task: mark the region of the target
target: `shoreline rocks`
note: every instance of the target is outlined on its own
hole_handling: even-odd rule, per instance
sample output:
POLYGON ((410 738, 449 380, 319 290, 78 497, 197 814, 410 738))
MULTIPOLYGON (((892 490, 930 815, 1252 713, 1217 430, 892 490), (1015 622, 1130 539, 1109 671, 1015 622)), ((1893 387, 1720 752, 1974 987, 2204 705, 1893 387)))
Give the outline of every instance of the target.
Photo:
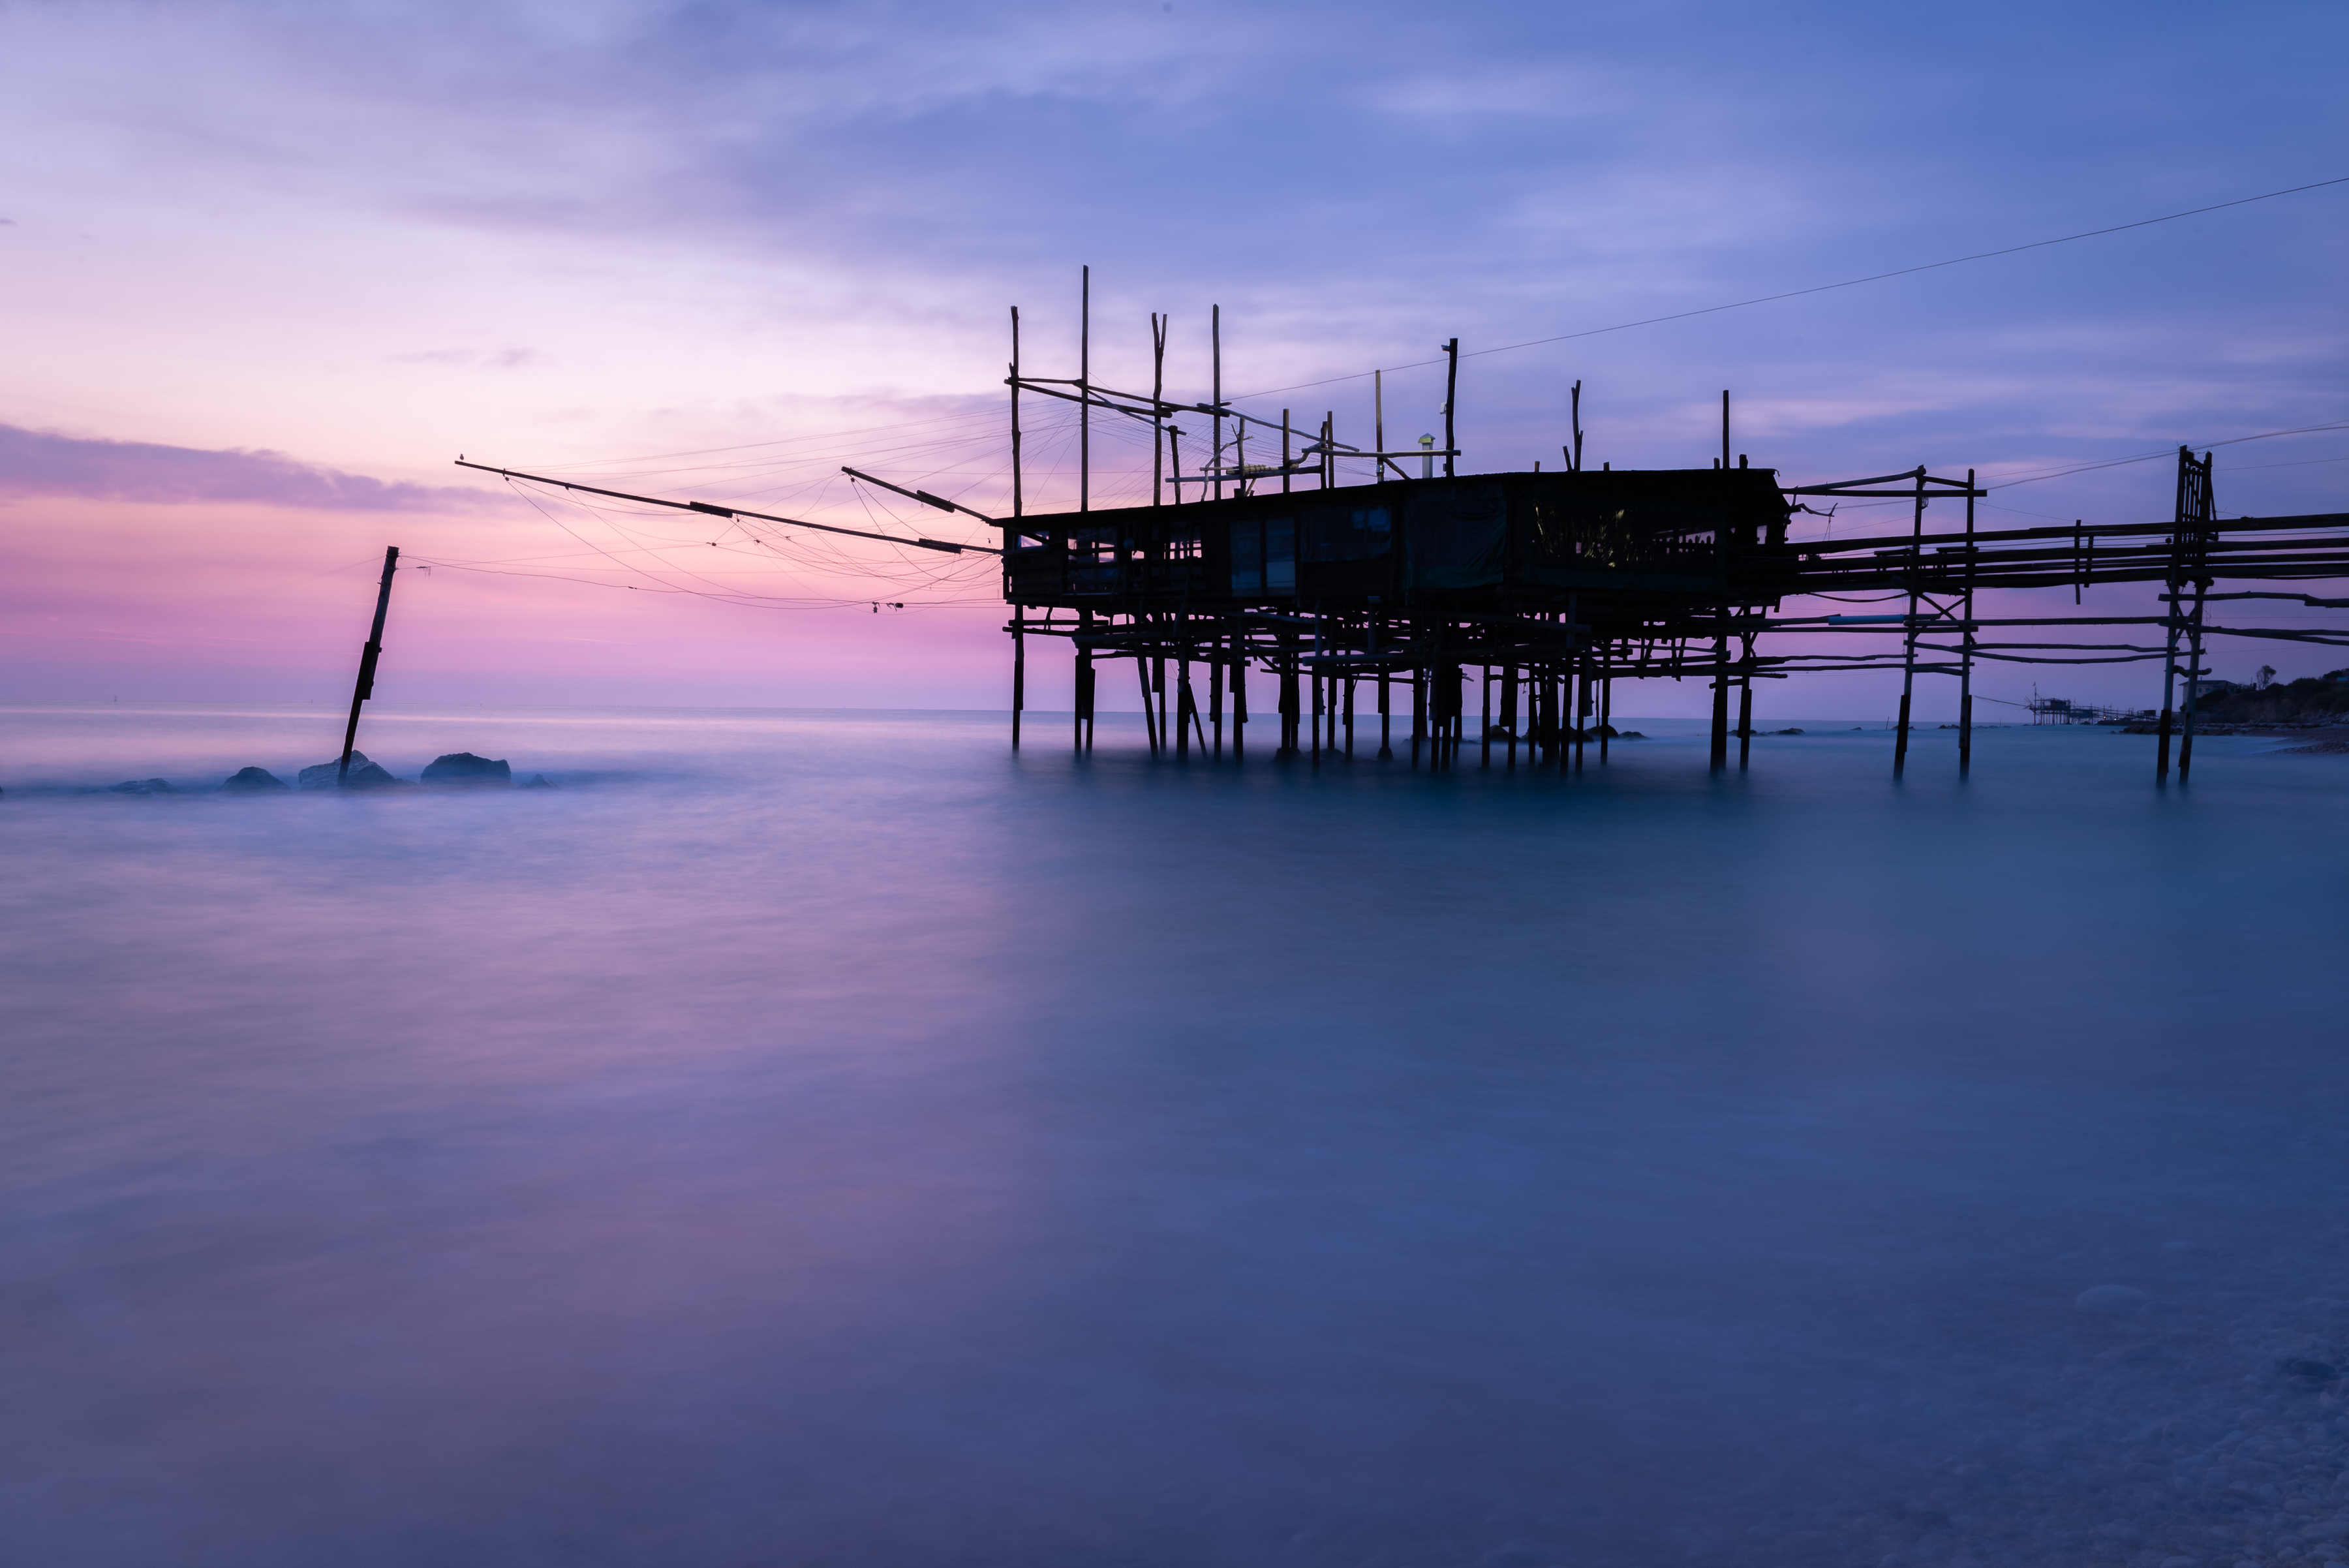
POLYGON ((507 761, 488 759, 468 752, 441 755, 421 772, 422 783, 429 788, 504 789, 512 787, 510 764, 507 761))
MULTIPOLYGON (((413 787, 410 782, 399 779, 366 757, 364 753, 353 750, 349 771, 342 779, 341 787, 354 789, 372 789, 413 787)), ((297 787, 304 791, 336 789, 340 758, 302 769, 297 776, 297 787)))
POLYGON ((216 787, 213 794, 234 794, 290 793, 290 786, 274 774, 257 766, 248 766, 241 769, 216 787))

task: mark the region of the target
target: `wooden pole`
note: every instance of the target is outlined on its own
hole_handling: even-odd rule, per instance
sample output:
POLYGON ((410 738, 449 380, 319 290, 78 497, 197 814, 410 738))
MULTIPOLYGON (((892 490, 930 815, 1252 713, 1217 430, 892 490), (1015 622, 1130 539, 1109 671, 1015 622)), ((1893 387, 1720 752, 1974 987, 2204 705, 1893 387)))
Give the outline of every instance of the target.
POLYGON ((1188 760, 1192 729, 1195 726, 1197 718, 1196 701, 1189 673, 1189 659, 1185 657, 1177 659, 1177 689, 1175 723, 1175 755, 1182 760, 1188 760))
POLYGON ((1380 728, 1380 743, 1378 758, 1382 761, 1392 760, 1393 754, 1391 741, 1391 672, 1382 667, 1377 674, 1377 711, 1380 728))
POLYGON ((1081 357, 1079 385, 1080 400, 1080 513, 1089 511, 1090 449, 1090 266, 1081 268, 1081 357))
POLYGON ((2189 628, 2189 654, 2188 680, 2180 732, 2177 775, 2181 785, 2189 781, 2199 684, 2207 672, 2201 665, 2204 615, 2204 595, 2209 584, 2208 578, 2195 579, 2195 599, 2189 628))
POLYGON ((1455 337, 1448 341, 1445 347, 1447 364, 1446 397, 1444 405, 1445 441, 1444 472, 1447 478, 1453 477, 1455 472, 1454 453, 1457 449, 1455 416, 1456 386, 1460 340, 1455 337))
POLYGON ((1149 659, 1138 650, 1133 656, 1149 749, 1153 755, 1158 754, 1160 744, 1155 705, 1150 685, 1149 659))
POLYGON ((1974 592, 1975 470, 1968 470, 1965 519, 1966 544, 1965 550, 1966 572, 1961 612, 1964 623, 1958 742, 1960 775, 1962 780, 1971 774, 1971 679, 1975 644, 1974 592))
POLYGON ((1284 407, 1281 418, 1281 488, 1284 494, 1291 492, 1291 476, 1288 471, 1291 465, 1291 431, 1290 410, 1284 407))
POLYGON ((1753 732, 1753 640, 1750 637, 1745 639, 1743 678, 1740 682, 1738 767, 1742 771, 1747 770, 1750 763, 1750 746, 1753 732))
POLYGON ((1716 631, 1710 756, 1710 767, 1716 771, 1726 769, 1728 743, 1728 693, 1730 685, 1727 622, 1728 613, 1725 607, 1720 613, 1721 628, 1716 631))
POLYGON ((1515 664, 1504 664, 1500 676, 1501 685, 1499 719, 1505 740, 1505 766, 1511 771, 1516 766, 1519 734, 1518 670, 1515 664))
POLYGON ((1720 466, 1725 471, 1731 467, 1731 395, 1729 389, 1723 389, 1722 396, 1722 452, 1720 466))
POLYGON ((1904 680, 1899 711, 1893 774, 1896 779, 1902 777, 1909 737, 1918 636, 1917 619, 1920 585, 1922 515, 1926 504, 1924 484, 1925 469, 1921 464, 1916 472, 1911 550, 1908 565, 1910 587, 1907 619, 1904 628, 1904 680))
POLYGON ((1324 684, 1319 659, 1325 649, 1323 624, 1317 601, 1313 646, 1316 658, 1310 677, 1311 686, 1311 722, 1310 754, 1313 764, 1318 768, 1320 759, 1325 712, 1324 684))
POLYGON ((1599 729, 1599 760, 1604 766, 1609 762, 1609 747, 1611 727, 1611 674, 1602 676, 1600 687, 1599 729))
POLYGON ((387 549, 369 638, 363 649, 347 727, 345 743, 337 767, 336 783, 338 789, 346 784, 363 702, 370 699, 379 659, 389 599, 399 552, 396 545, 387 549))
POLYGON ((1086 750, 1092 695, 1092 675, 1091 649, 1081 639, 1083 633, 1090 630, 1093 612, 1088 609, 1080 611, 1080 639, 1076 643, 1073 681, 1072 750, 1081 755, 1086 750))
POLYGON ((1571 425, 1572 445, 1570 451, 1571 467, 1574 472, 1579 472, 1582 467, 1583 431, 1579 424, 1578 412, 1581 382, 1578 379, 1571 388, 1571 425))
POLYGON ((1211 467, 1214 497, 1218 500, 1223 498, 1223 472, 1224 469, 1222 431, 1224 416, 1221 391, 1220 306, 1211 306, 1211 370, 1212 383, 1211 404, 1214 410, 1212 420, 1213 461, 1211 467))
POLYGON ((1161 433, 1164 426, 1164 362, 1168 325, 1172 318, 1153 312, 1152 326, 1154 347, 1153 420, 1154 437, 1152 506, 1161 505, 1164 487, 1162 470, 1161 433))
POLYGON ((1426 704, 1423 693, 1425 683, 1422 669, 1414 668, 1412 671, 1412 688, 1413 708, 1410 739, 1412 768, 1416 769, 1419 764, 1424 725, 1426 704))
POLYGON ((1231 677, 1233 706, 1232 753, 1236 762, 1244 758, 1245 726, 1248 720, 1246 682, 1247 657, 1245 631, 1235 630, 1232 635, 1234 656, 1231 677))
POLYGON ((1025 653, 1024 636, 1024 607, 1015 607, 1014 631, 1014 664, 1012 685, 1011 746, 1016 753, 1019 748, 1022 713, 1024 703, 1025 653))
POLYGON ((1010 392, 1010 431, 1012 495, 1012 516, 1016 519, 1023 514, 1023 469, 1019 397, 1020 353, 1019 313, 1016 306, 1010 308, 1011 329, 1010 392))
POLYGON ((1493 668, 1488 664, 1480 666, 1481 719, 1481 753, 1480 768, 1489 770, 1491 763, 1493 720, 1493 668))
MULTIPOLYGON (((1216 658, 1207 662, 1207 714, 1215 722, 1215 740, 1210 741, 1210 756, 1220 763, 1224 760, 1224 659, 1216 658)), ((1210 639, 1206 646, 1218 656, 1221 651, 1215 649, 1215 639, 1210 639)))

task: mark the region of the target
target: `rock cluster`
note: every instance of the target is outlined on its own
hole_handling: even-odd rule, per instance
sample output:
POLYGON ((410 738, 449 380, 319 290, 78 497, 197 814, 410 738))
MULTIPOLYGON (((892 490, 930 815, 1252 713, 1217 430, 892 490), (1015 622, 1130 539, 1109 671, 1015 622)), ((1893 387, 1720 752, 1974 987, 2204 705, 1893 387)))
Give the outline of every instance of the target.
POLYGON ((232 775, 216 788, 215 793, 234 794, 284 793, 289 791, 289 786, 272 774, 256 766, 246 766, 232 775))
MULTIPOLYGON (((348 772, 342 781, 342 787, 356 789, 373 789, 409 787, 409 781, 398 779, 366 757, 364 753, 353 750, 348 772)), ((304 791, 330 790, 337 786, 338 759, 302 769, 297 776, 298 788, 304 791)))
POLYGON ((446 788, 509 788, 512 786, 509 762, 484 758, 470 753, 458 753, 439 757, 422 771, 422 782, 429 786, 446 788))

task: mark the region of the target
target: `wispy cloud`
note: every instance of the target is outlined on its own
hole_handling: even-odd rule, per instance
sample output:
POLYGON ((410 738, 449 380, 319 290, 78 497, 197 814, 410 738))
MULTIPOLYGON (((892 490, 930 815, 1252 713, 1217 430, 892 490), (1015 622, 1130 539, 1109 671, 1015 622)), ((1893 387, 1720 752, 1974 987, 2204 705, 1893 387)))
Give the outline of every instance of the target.
POLYGON ((94 440, 0 424, 0 495, 61 496, 161 504, 241 502, 311 509, 374 512, 476 511, 507 505, 502 494, 485 490, 391 482, 310 463, 269 451, 214 451, 123 441, 94 440))
POLYGON ((521 369, 544 364, 543 358, 536 350, 527 348, 511 348, 500 350, 484 350, 452 348, 425 350, 389 356, 391 362, 499 369, 521 369))

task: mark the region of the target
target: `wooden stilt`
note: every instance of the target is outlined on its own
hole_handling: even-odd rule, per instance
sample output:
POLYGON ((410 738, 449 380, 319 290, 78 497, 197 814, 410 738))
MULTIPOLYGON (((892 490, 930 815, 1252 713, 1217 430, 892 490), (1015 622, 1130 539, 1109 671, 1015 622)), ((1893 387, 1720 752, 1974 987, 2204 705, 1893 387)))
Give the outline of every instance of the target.
POLYGON ((1480 745, 1481 749, 1480 767, 1489 770, 1492 759, 1493 722, 1493 669, 1488 665, 1480 667, 1481 718, 1480 745))
POLYGON ((1975 470, 1968 470, 1965 522, 1966 541, 1965 547, 1966 573, 1961 613, 1963 621, 1958 744, 1960 778, 1970 777, 1972 702, 1971 680, 1976 639, 1974 618, 1974 594, 1975 470))
POLYGON ((1189 659, 1181 658, 1177 662, 1177 710, 1175 722, 1175 753, 1178 759, 1188 760, 1191 734, 1198 715, 1189 672, 1189 659))
MULTIPOLYGON (((1896 780, 1903 775, 1909 738, 1918 638, 1919 577, 1921 571, 1920 543, 1911 548, 1909 559, 1909 589, 1907 622, 1904 628, 1904 677, 1898 720, 1893 772, 1896 780)), ((1920 465, 1915 472, 1915 492, 1912 538, 1921 542, 1923 512, 1926 504, 1924 479, 1927 471, 1920 465)))
POLYGON ((1713 698, 1710 766, 1716 771, 1726 769, 1728 746, 1728 696, 1730 684, 1727 634, 1723 630, 1716 634, 1713 698))
POLYGON ((1236 762, 1244 759, 1245 728, 1248 719, 1246 678, 1248 659, 1245 634, 1236 630, 1231 636, 1234 655, 1231 676, 1233 711, 1231 743, 1233 756, 1236 762))
POLYGON ((1209 666, 1209 705, 1212 721, 1211 757, 1219 761, 1223 755, 1224 730, 1223 699, 1224 660, 1220 656, 1211 659, 1209 666))

